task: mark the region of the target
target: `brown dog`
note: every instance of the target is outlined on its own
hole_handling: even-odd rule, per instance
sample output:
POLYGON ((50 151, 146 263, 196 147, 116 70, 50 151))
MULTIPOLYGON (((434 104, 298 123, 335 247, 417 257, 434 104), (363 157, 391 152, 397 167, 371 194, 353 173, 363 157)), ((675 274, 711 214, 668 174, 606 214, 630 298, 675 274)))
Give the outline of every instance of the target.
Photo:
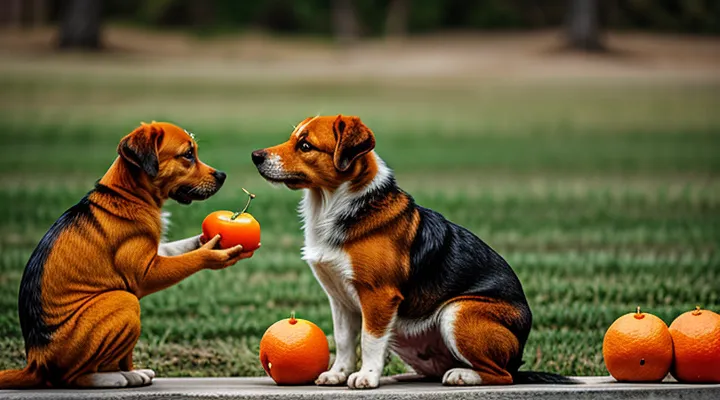
POLYGON ((149 385, 155 375, 152 370, 133 370, 132 352, 140 334, 140 298, 166 288, 203 269, 222 269, 253 255, 238 246, 225 250, 213 250, 220 236, 201 246, 199 236, 161 245, 161 206, 169 197, 185 204, 208 198, 219 190, 225 179, 225 174, 206 165, 197 158, 197 146, 191 134, 170 123, 144 124, 122 139, 118 147, 119 156, 93 190, 60 217, 42 239, 27 264, 21 283, 19 303, 20 320, 26 348, 27 364, 24 370, 0 371, 0 388, 49 387, 108 387, 149 385))
POLYGON ((386 350, 391 349, 418 373, 450 385, 504 384, 533 382, 572 383, 570 379, 558 375, 518 370, 531 325, 531 313, 519 279, 502 257, 471 232, 447 220, 438 213, 417 205, 411 196, 397 186, 392 172, 374 151, 375 135, 358 117, 337 116, 306 118, 293 132, 287 142, 252 153, 252 158, 262 176, 269 181, 286 185, 289 189, 304 189, 305 195, 300 207, 305 233, 303 255, 330 299, 337 353, 333 367, 316 380, 317 385, 335 385, 345 383, 352 389, 377 388, 383 370, 386 350), (358 334, 361 338, 362 368, 355 373, 357 359, 355 343, 358 334))

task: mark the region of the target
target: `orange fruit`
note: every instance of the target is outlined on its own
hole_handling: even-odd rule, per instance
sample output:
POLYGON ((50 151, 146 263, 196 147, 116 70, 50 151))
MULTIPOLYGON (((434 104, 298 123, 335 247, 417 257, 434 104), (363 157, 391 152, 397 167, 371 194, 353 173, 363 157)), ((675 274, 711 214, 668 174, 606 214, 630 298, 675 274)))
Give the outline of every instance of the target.
POLYGON ((635 313, 629 313, 620 317, 608 328, 603 341, 603 355, 606 366, 611 375, 618 381, 641 382, 661 381, 668 374, 673 358, 673 342, 667 326, 661 319, 651 314, 640 312, 640 306, 635 313))
POLYGON ((270 326, 262 337, 260 344, 260 360, 267 374, 279 385, 291 385, 306 384, 314 382, 320 374, 328 369, 330 355, 328 343, 325 335, 319 327, 310 321, 295 318, 293 313, 290 318, 279 321, 270 326))
POLYGON ((226 211, 216 211, 206 216, 202 223, 202 228, 203 236, 208 240, 218 235, 221 235, 220 244, 221 248, 226 249, 241 244, 245 252, 257 250, 260 246, 260 225, 256 219, 250 214, 246 212, 255 196, 249 192, 244 188, 241 189, 248 195, 248 200, 243 210, 238 212, 226 211))
POLYGON ((669 331, 673 339, 675 355, 675 360, 671 373, 678 381, 689 382, 720 383, 720 315, 708 310, 701 310, 699 306, 695 310, 686 312, 675 319, 670 326, 669 331))

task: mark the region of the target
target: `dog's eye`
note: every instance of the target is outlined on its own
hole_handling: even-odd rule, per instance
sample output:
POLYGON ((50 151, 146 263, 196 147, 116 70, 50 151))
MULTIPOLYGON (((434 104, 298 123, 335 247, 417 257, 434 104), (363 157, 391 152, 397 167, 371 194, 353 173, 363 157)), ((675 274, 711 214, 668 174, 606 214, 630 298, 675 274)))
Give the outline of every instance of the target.
POLYGON ((313 146, 308 143, 307 141, 303 140, 299 143, 298 148, 303 152, 308 152, 312 150, 313 150, 313 146))
POLYGON ((194 158, 194 153, 192 149, 190 149, 185 153, 183 154, 183 158, 188 159, 186 160, 192 161, 194 158))

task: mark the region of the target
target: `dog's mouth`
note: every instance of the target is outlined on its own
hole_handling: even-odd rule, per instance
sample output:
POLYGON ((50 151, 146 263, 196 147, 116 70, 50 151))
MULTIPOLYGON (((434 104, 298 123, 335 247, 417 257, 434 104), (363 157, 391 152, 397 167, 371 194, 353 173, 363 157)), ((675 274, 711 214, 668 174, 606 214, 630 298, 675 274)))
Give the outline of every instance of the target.
POLYGON ((169 197, 181 204, 188 205, 192 203, 192 201, 199 201, 207 199, 216 193, 222 185, 218 184, 210 188, 206 187, 190 186, 182 186, 170 193, 169 197))
POLYGON ((260 175, 266 180, 271 183, 278 184, 282 184, 286 185, 290 189, 298 189, 307 185, 309 182, 306 175, 302 173, 285 173, 280 175, 272 174, 264 171, 260 168, 258 168, 260 175))

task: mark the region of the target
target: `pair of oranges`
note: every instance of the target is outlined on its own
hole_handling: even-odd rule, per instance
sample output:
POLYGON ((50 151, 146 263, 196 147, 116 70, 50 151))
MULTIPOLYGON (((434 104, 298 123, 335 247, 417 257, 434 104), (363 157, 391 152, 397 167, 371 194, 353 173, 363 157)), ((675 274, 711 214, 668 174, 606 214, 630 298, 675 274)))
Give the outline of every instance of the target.
POLYGON ((636 312, 627 314, 617 319, 607 331, 603 343, 603 354, 606 366, 611 375, 619 381, 638 382, 646 382, 661 381, 670 372, 678 381, 700 383, 720 382, 720 315, 708 310, 702 310, 698 307, 677 317, 669 327, 658 316, 641 312, 639 306, 636 312))

